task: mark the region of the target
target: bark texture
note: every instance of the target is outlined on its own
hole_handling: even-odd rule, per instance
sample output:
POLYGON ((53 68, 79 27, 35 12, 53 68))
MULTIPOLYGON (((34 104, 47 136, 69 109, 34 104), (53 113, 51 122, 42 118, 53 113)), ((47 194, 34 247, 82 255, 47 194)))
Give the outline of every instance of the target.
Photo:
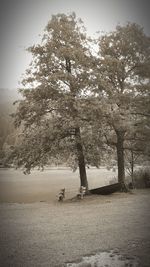
POLYGON ((75 130, 76 145, 78 160, 79 171, 80 177, 80 185, 86 187, 86 191, 88 192, 88 184, 86 171, 85 162, 84 156, 82 143, 81 138, 80 129, 78 126, 75 130))
POLYGON ((117 139, 117 145, 116 143, 117 153, 118 169, 118 181, 121 185, 121 189, 123 192, 127 192, 128 191, 126 186, 125 183, 125 171, 124 154, 124 149, 123 145, 124 143, 124 139, 125 131, 118 130, 116 131, 117 139))

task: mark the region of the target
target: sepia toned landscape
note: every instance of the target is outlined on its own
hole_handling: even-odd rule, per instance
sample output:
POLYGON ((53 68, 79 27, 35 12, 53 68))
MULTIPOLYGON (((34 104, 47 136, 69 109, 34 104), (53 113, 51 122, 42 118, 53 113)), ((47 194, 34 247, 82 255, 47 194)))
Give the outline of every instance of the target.
POLYGON ((104 0, 35 0, 26 1, 14 0, 0 0, 0 155, 0 267, 150 267, 150 261, 150 74, 150 44, 149 1, 145 0, 104 0))

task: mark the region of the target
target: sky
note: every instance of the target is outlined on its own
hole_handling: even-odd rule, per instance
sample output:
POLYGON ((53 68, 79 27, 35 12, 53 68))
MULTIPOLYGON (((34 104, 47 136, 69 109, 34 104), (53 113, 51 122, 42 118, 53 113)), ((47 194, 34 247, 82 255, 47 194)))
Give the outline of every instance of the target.
POLYGON ((125 25, 128 21, 137 23, 143 27, 146 34, 150 35, 150 22, 149 20, 150 0, 0 0, 0 88, 14 89, 20 87, 21 78, 28 66, 31 60, 31 55, 26 52, 26 48, 36 43, 40 42, 41 37, 38 35, 42 35, 45 27, 53 14, 62 13, 68 14, 74 11, 78 17, 80 17, 84 22, 88 34, 93 36, 98 31, 102 31, 107 32, 115 29, 117 24, 125 25))

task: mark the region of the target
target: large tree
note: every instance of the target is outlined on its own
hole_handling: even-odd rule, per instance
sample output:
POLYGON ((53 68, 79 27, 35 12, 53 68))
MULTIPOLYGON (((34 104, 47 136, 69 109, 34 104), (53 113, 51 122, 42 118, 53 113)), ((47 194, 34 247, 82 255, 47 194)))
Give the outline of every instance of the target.
POLYGON ((116 30, 101 37, 99 41, 99 58, 96 62, 97 76, 97 82, 96 95, 99 95, 101 108, 101 113, 103 113, 107 127, 106 137, 107 143, 109 143, 116 146, 118 165, 118 180, 122 185, 122 189, 126 191, 125 182, 124 151, 126 138, 133 136, 136 130, 137 110, 137 103, 139 102, 139 98, 143 101, 141 92, 147 85, 149 79, 143 78, 145 73, 146 76, 150 60, 150 38, 146 36, 141 27, 135 24, 128 23, 126 26, 117 26, 116 30), (111 138, 109 137, 111 132, 111 138))
POLYGON ((91 55, 88 48, 88 43, 82 21, 76 19, 74 12, 70 15, 59 14, 51 18, 47 25, 43 39, 41 44, 32 46, 28 50, 32 53, 33 59, 29 68, 26 72, 25 76, 22 82, 24 88, 20 90, 23 97, 19 104, 15 117, 15 122, 16 126, 21 126, 21 134, 13 153, 15 161, 18 166, 23 166, 27 172, 36 166, 43 167, 50 159, 60 157, 67 160, 70 156, 78 163, 81 186, 85 186, 88 191, 88 185, 85 164, 85 149, 82 136, 87 126, 89 127, 88 123, 85 119, 84 112, 90 86, 90 59, 91 55))

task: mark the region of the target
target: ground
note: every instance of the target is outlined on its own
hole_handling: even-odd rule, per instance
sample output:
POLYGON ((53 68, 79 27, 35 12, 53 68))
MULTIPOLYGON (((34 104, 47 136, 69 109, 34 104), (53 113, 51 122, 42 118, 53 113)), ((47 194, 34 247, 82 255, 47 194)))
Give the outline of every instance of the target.
MULTIPOLYGON (((140 267, 150 267, 150 215, 149 211, 150 203, 150 190, 136 190, 132 193, 116 193, 109 196, 88 196, 79 201, 73 198, 78 187, 79 182, 76 178, 77 174, 72 173, 68 170, 47 170, 44 174, 34 172, 30 178, 22 175, 19 171, 1 171, 0 188, 1 188, 0 221, 1 236, 0 241, 1 254, 0 255, 0 262, 2 267, 9 266, 20 267, 44 266, 46 267, 67 266, 67 263, 80 261, 83 256, 97 254, 110 251, 122 256, 130 261, 128 265, 123 261, 124 265, 118 262, 118 265, 113 265, 113 256, 112 259, 112 264, 108 265, 102 261, 92 266, 111 266, 119 267, 126 266, 138 266, 133 264, 137 261, 140 267), (66 192, 67 196, 63 203, 58 202, 56 197, 57 193, 62 186, 67 188, 66 192)), ((94 177, 92 182, 89 183, 92 188, 97 182, 97 179, 105 175, 99 182, 104 184, 109 183, 110 179, 114 174, 104 170, 89 170, 89 177, 94 177)), ((79 263, 78 266, 91 266, 92 264, 79 263)), ((77 266, 72 264, 71 266, 77 266)))

